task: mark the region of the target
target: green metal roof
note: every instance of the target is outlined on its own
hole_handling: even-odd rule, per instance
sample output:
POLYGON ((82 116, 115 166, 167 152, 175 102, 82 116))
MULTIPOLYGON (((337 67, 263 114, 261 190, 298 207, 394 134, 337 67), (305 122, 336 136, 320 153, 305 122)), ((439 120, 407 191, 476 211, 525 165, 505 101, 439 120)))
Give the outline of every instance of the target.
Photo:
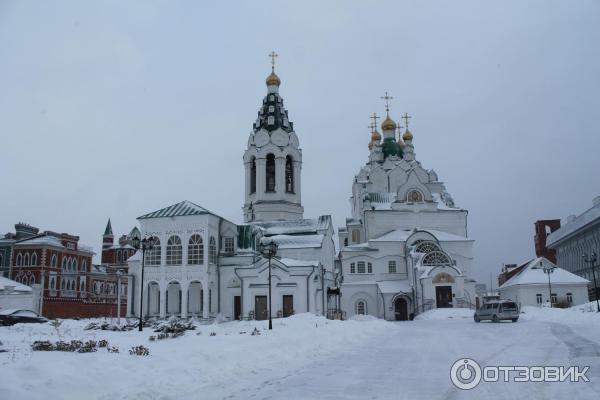
POLYGON ((181 202, 161 209, 141 216, 136 219, 143 219, 158 218, 167 217, 184 216, 193 215, 212 214, 210 211, 189 201, 186 200, 181 202))
POLYGON ((105 229, 104 236, 113 235, 111 223, 110 219, 109 218, 107 225, 105 229))

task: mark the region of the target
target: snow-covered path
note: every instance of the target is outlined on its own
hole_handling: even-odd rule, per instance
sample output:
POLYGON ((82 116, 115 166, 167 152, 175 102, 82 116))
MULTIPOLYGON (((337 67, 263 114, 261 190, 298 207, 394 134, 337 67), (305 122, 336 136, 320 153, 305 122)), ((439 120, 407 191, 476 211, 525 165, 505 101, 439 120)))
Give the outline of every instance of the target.
POLYGON ((567 325, 549 322, 523 320, 516 324, 508 323, 495 324, 487 323, 474 324, 471 319, 445 320, 442 325, 436 320, 398 323, 391 329, 371 338, 360 346, 345 351, 341 354, 313 363, 293 373, 260 382, 257 386, 232 394, 229 399, 455 399, 564 399, 576 395, 577 399, 597 399, 600 392, 600 344, 579 336, 567 325), (565 365, 590 365, 589 383, 482 383, 473 390, 463 391, 454 387, 450 380, 450 368, 455 360, 469 356, 483 365, 565 365))
POLYGON ((180 338, 149 342, 151 330, 123 332, 83 331, 86 321, 65 321, 59 331, 48 325, 22 324, 11 327, 0 327, 0 339, 6 352, 0 354, 0 398, 43 400, 48 398, 97 400, 114 399, 360 399, 544 399, 597 399, 600 394, 600 314, 560 310, 527 310, 518 323, 473 323, 471 310, 445 310, 429 311, 413 322, 392 323, 379 320, 332 321, 306 314, 275 321, 273 331, 266 331, 266 321, 234 322, 201 326, 180 338), (589 366, 590 383, 481 383, 473 390, 463 391, 453 387, 450 378, 450 368, 455 361, 466 357, 472 358, 483 366, 534 366, 538 365, 589 366), (120 354, 110 354, 102 349, 96 353, 32 352, 29 347, 33 340, 106 340, 122 349, 120 354), (143 343, 150 348, 150 357, 129 356, 127 348, 143 343), (249 335, 256 326, 262 335, 249 335))

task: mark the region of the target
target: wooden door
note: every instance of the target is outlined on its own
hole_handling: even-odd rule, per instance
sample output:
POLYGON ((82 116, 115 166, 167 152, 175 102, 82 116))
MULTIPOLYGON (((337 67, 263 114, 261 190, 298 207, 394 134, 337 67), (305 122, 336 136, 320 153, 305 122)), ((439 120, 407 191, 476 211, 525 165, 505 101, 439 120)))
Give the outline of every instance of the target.
POLYGON ((394 305, 395 307, 395 320, 400 321, 404 321, 408 320, 408 309, 406 300, 403 298, 397 298, 394 305))
POLYGON ((452 307, 452 286, 436 286, 436 302, 437 308, 448 308, 452 307))
POLYGON ((234 296, 234 320, 240 320, 241 318, 241 296, 234 296))
POLYGON ((264 320, 268 319, 268 313, 267 296, 255 296, 255 319, 258 320, 264 320))
POLYGON ((283 295, 283 318, 293 315, 294 311, 293 310, 293 295, 283 295))

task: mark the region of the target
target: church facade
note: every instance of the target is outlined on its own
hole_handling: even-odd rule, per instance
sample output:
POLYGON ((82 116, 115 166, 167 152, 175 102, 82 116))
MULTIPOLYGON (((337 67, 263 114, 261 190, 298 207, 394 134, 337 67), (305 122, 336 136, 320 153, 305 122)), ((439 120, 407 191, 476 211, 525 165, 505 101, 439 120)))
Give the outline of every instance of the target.
POLYGON ((139 251, 128 260, 130 276, 129 281, 128 316, 139 316, 140 297, 143 299, 143 317, 191 316, 210 321, 220 315, 223 320, 268 319, 268 290, 269 260, 258 251, 260 242, 276 242, 278 254, 270 260, 272 279, 271 313, 273 317, 283 317, 302 312, 325 314, 327 307, 327 288, 333 286, 336 253, 332 220, 328 214, 314 218, 304 218, 301 200, 301 180, 302 152, 299 146, 299 140, 279 92, 280 80, 273 70, 266 80, 267 91, 248 139, 248 144, 243 156, 245 175, 245 197, 242 209, 244 224, 235 224, 187 200, 138 217, 142 237, 153 236, 158 239, 156 246, 144 254, 144 277, 142 282, 142 255, 139 251))
MULTIPOLYGON (((407 128, 402 137, 400 127, 389 117, 389 105, 385 104, 387 115, 381 126, 383 137, 372 123, 371 140, 368 145, 369 159, 356 175, 352 184, 351 215, 346 221, 346 226, 339 229, 340 250, 340 262, 343 274, 341 303, 347 317, 363 314, 390 320, 410 320, 417 314, 432 308, 472 306, 475 301, 475 282, 471 277, 473 240, 467 237, 467 211, 457 206, 434 170, 426 170, 415 157, 412 133, 407 128)), ((406 126, 410 117, 405 114, 406 126)), ((385 95, 386 103, 391 98, 385 95)))

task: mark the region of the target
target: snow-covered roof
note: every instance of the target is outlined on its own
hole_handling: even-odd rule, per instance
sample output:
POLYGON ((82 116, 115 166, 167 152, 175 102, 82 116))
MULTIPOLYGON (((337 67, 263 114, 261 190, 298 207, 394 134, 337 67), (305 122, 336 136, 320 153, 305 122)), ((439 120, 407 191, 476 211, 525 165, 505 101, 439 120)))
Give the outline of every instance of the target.
POLYGON ((535 285, 539 284, 548 285, 548 275, 543 271, 543 266, 547 266, 554 267, 554 272, 550 275, 551 285, 566 284, 585 285, 590 284, 588 280, 558 267, 544 257, 538 257, 527 264, 523 269, 523 270, 504 283, 499 289, 504 289, 511 286, 520 285, 535 285))
POLYGON ((408 280, 394 280, 392 281, 376 281, 377 285, 381 293, 386 294, 394 294, 402 292, 403 293, 412 293, 412 288, 408 280))
MULTIPOLYGON (((378 241, 385 242, 398 241, 403 242, 407 240, 416 230, 410 229, 397 229, 389 232, 377 238, 369 240, 377 243, 378 241)), ((418 231, 423 231, 431 233, 434 236, 440 241, 473 241, 465 237, 446 232, 436 230, 415 228, 418 231)))
POLYGON ((558 229, 550 234, 547 239, 547 246, 551 247, 563 239, 575 233, 585 227, 596 222, 600 222, 600 201, 591 208, 581 214, 571 221, 562 226, 558 229))
POLYGON ((7 286, 14 286, 13 290, 16 292, 21 292, 23 293, 32 291, 32 288, 15 281, 2 276, 0 276, 0 290, 4 290, 7 286))
POLYGON ((320 231, 328 229, 331 224, 331 218, 328 214, 314 219, 302 219, 285 221, 256 222, 251 225, 258 227, 263 230, 265 236, 307 233, 316 233, 320 231))
POLYGON ((319 261, 315 260, 301 260, 289 258, 282 258, 278 260, 287 266, 311 267, 315 267, 319 265, 319 261))
POLYGON ((187 200, 185 200, 178 203, 158 210, 141 216, 136 219, 145 219, 167 217, 184 216, 191 215, 214 214, 202 207, 198 205, 187 200))
POLYGON ((370 247, 369 247, 368 243, 358 243, 360 244, 355 244, 343 247, 341 251, 376 251, 377 249, 370 247))
POLYGON ((54 236, 48 235, 43 235, 21 240, 16 243, 16 246, 21 245, 41 245, 58 247, 62 248, 66 247, 62 243, 60 238, 54 236))
POLYGON ((308 248, 317 248, 322 246, 324 235, 320 234, 315 234, 313 235, 275 235, 268 238, 271 239, 277 244, 280 249, 308 248))

